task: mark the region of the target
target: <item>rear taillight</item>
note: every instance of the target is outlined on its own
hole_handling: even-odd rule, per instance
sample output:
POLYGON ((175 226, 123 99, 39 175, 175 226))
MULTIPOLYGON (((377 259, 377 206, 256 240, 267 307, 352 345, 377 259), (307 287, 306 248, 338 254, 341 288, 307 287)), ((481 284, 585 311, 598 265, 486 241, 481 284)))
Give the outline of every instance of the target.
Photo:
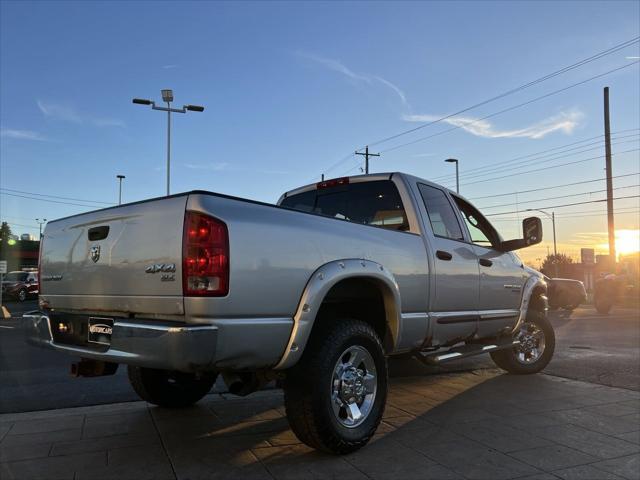
POLYGON ((183 295, 188 296, 222 296, 227 295, 229 287, 229 250, 228 233, 226 225, 218 219, 196 212, 186 211, 185 218, 183 240, 183 295))

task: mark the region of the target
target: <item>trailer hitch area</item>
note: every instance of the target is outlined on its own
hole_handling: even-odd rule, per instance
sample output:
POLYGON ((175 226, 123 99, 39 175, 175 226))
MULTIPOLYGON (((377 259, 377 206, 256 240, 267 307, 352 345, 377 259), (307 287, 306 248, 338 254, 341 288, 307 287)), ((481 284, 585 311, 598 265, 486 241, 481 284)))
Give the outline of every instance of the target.
POLYGON ((80 362, 72 363, 70 372, 72 377, 92 377, 112 375, 116 373, 118 367, 117 363, 86 359, 81 359, 80 362))

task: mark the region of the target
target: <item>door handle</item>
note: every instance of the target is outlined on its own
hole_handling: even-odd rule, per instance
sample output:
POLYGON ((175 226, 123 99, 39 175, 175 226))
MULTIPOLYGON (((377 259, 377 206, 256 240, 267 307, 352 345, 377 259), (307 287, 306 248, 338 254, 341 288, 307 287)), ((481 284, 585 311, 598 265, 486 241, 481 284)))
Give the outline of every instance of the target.
POLYGON ((435 252, 437 257, 438 258, 442 260, 448 261, 452 260, 452 254, 448 252, 439 250, 435 252))
POLYGON ((490 260, 484 258, 480 258, 479 261, 480 265, 487 267, 491 267, 493 264, 494 263, 490 260))

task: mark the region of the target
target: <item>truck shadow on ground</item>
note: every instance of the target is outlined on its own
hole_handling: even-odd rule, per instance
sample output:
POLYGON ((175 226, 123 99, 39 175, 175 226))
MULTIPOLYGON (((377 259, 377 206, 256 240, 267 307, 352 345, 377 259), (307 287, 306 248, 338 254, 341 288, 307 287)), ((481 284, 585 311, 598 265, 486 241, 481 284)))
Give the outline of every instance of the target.
MULTIPOLYGON (((536 474, 546 470, 543 458, 529 460, 526 453, 521 461, 507 453, 554 446, 546 427, 570 422, 561 416, 554 416, 553 412, 586 407, 578 399, 582 387, 568 386, 567 381, 543 375, 525 376, 506 375, 497 370, 482 370, 461 374, 393 379, 383 420, 371 442, 362 450, 346 456, 334 456, 315 451, 300 442, 289 428, 285 415, 282 392, 278 390, 258 392, 254 397, 240 398, 227 395, 203 402, 194 407, 176 412, 152 407, 151 414, 178 478, 194 479, 221 475, 233 478, 306 478, 342 476, 364 478, 362 474, 388 478, 457 478, 461 475, 479 478, 509 478, 536 474)), ((585 384, 585 393, 599 390, 585 384)))

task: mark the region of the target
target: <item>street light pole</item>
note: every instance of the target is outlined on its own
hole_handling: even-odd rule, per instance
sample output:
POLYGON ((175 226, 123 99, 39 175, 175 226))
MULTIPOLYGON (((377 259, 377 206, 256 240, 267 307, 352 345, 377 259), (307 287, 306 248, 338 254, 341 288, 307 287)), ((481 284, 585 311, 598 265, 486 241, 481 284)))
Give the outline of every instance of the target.
POLYGON ((184 105, 181 109, 171 108, 171 102, 173 102, 173 91, 169 89, 163 89, 161 92, 163 101, 167 104, 167 107, 162 107, 156 106, 155 102, 145 99, 135 98, 131 101, 135 104, 146 105, 150 105, 153 110, 167 111, 167 169, 166 192, 168 197, 170 194, 170 161, 171 139, 171 113, 185 113, 188 111, 203 112, 205 107, 196 105, 184 105))
POLYGON ((167 180, 166 191, 167 196, 171 195, 170 194, 170 167, 171 145, 171 115, 170 104, 168 101, 167 106, 167 180))
POLYGON ((116 177, 119 181, 119 198, 118 205, 121 205, 122 195, 122 180, 126 178, 124 175, 117 175, 116 177))
POLYGON ((456 175, 456 193, 459 193, 459 163, 458 159, 450 158, 449 158, 445 160, 445 162, 450 163, 455 163, 456 175))
POLYGON ((549 218, 551 218, 552 222, 553 237, 554 255, 554 260, 555 258, 554 264, 555 276, 557 277, 558 273, 557 262, 557 254, 558 256, 557 247, 556 231, 555 216, 555 212, 551 212, 551 214, 543 210, 537 209, 528 209, 525 211, 536 211, 545 214, 549 218))
POLYGON ((45 218, 42 219, 36 218, 36 221, 39 225, 39 240, 43 239, 42 238, 42 225, 47 222, 47 219, 45 218))

